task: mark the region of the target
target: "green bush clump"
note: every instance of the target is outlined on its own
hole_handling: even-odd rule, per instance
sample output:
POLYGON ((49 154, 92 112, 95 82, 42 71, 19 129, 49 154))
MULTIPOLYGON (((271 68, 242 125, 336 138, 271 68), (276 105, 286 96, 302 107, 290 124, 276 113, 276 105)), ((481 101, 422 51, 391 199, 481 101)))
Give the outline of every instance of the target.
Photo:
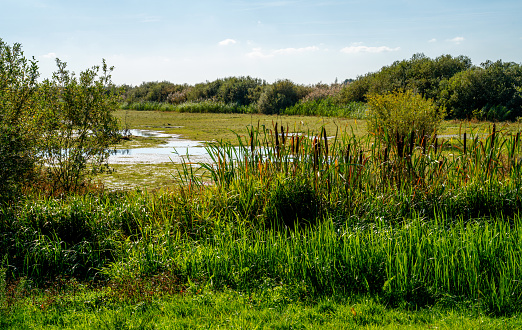
POLYGON ((266 114, 280 114, 285 109, 294 105, 303 97, 307 94, 307 90, 303 87, 295 84, 289 80, 280 80, 271 85, 267 85, 264 89, 258 100, 257 105, 259 113, 266 114))
POLYGON ((38 83, 37 79, 39 75, 36 60, 28 61, 24 56, 19 43, 11 47, 0 40, 0 201, 11 201, 26 187, 42 180, 54 192, 60 192, 77 190, 82 186, 89 171, 96 172, 104 169, 109 155, 109 146, 118 140, 120 136, 116 119, 111 114, 118 106, 117 91, 111 81, 111 70, 104 61, 102 66, 96 66, 80 73, 79 78, 67 70, 65 63, 57 60, 58 69, 51 78, 38 83))
POLYGON ((413 137, 417 143, 433 135, 445 114, 444 110, 439 109, 431 99, 425 99, 421 95, 410 90, 403 92, 394 92, 381 95, 376 94, 367 96, 369 113, 368 114, 368 130, 379 139, 396 146, 406 143, 413 137))
POLYGON ((489 61, 477 67, 456 74, 448 80, 441 84, 442 87, 439 98, 441 103, 451 110, 451 116, 458 118, 476 118, 482 120, 514 120, 522 115, 522 93, 519 92, 522 85, 522 66, 515 63, 506 63, 501 61, 493 62, 489 61))
POLYGON ((39 121, 41 116, 38 110, 39 105, 37 100, 38 84, 37 79, 39 75, 36 60, 28 61, 24 56, 20 44, 9 46, 0 39, 0 202, 14 199, 19 193, 21 187, 25 181, 30 179, 30 175, 33 171, 37 160, 37 152, 35 142, 39 136, 39 121))

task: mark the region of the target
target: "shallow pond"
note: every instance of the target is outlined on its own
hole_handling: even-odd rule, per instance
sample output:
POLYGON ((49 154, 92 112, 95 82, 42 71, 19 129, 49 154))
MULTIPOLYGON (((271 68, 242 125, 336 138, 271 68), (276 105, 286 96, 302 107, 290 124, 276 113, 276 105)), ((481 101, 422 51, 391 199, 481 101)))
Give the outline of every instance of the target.
POLYGON ((128 132, 134 136, 139 136, 165 138, 166 143, 150 148, 117 149, 114 154, 109 157, 109 163, 114 164, 145 163, 153 164, 154 163, 165 163, 170 162, 179 163, 188 158, 193 162, 205 162, 210 160, 202 141, 194 141, 180 138, 179 135, 170 134, 149 130, 143 130, 133 129, 128 132))

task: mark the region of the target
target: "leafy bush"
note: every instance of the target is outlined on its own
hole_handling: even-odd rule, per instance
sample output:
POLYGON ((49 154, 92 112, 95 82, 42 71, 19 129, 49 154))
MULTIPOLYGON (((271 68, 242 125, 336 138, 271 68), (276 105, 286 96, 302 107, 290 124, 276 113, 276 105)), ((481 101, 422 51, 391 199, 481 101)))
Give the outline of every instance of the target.
POLYGON ((48 79, 39 84, 37 80, 39 75, 36 60, 28 61, 24 56, 19 43, 11 47, 0 41, 0 200, 13 199, 30 174, 40 172, 48 174, 48 182, 55 188, 67 191, 77 189, 85 177, 88 167, 95 171, 100 170, 109 154, 108 147, 119 137, 117 121, 110 113, 117 108, 118 102, 117 90, 111 83, 110 68, 103 62, 102 67, 96 66, 81 73, 78 77, 66 70, 66 64, 57 60, 58 69, 52 79, 48 79), (38 171, 38 164, 42 171, 38 171))
POLYGON ((246 77, 232 77, 224 79, 217 92, 217 99, 222 102, 227 103, 235 103, 239 105, 249 105, 257 101, 256 92, 259 86, 263 86, 267 83, 260 79, 252 78, 248 76, 246 77))
POLYGON ((367 96, 369 109, 368 120, 368 130, 378 138, 392 144, 397 145, 405 142, 412 133, 419 139, 433 135, 445 114, 444 109, 440 110, 431 99, 425 99, 419 94, 408 91, 405 92, 395 92, 382 95, 375 94, 367 96))
POLYGON ((123 92, 124 92, 123 97, 124 101, 132 103, 135 102, 170 102, 169 97, 177 93, 183 93, 190 87, 186 84, 182 85, 175 84, 165 81, 161 82, 145 82, 140 85, 135 87, 127 86, 122 86, 123 92))
POLYGON ((33 169, 37 154, 35 147, 35 140, 39 133, 38 128, 39 117, 36 108, 35 96, 37 89, 38 68, 35 60, 28 61, 24 56, 20 44, 14 44, 11 48, 0 39, 0 201, 6 201, 15 197, 22 183, 26 179, 33 169))
POLYGON ((443 84, 443 88, 440 95, 441 101, 447 108, 451 110, 451 116, 458 118, 468 118, 475 117, 479 119, 498 120, 512 120, 522 115, 522 96, 518 90, 522 85, 522 66, 513 62, 505 63, 501 61, 493 62, 488 61, 480 66, 457 74, 443 84))
POLYGON ((449 55, 444 55, 431 59, 423 54, 414 54, 410 60, 395 61, 392 65, 383 67, 378 72, 370 73, 360 77, 352 83, 345 86, 341 92, 341 100, 346 103, 354 101, 366 101, 366 95, 371 94, 382 94, 398 90, 412 90, 427 98, 432 98, 437 101, 440 89, 439 85, 459 72, 467 70, 472 67, 471 60, 467 57, 463 56, 453 57, 449 55))
POLYGON ((117 141, 120 135, 117 121, 111 114, 118 106, 118 97, 108 88, 112 85, 110 72, 114 68, 108 68, 104 60, 102 67, 96 66, 82 72, 78 78, 67 70, 64 62, 57 60, 58 70, 53 76, 52 80, 47 79, 40 86, 42 109, 45 119, 42 126, 42 135, 38 143, 38 147, 41 157, 41 162, 52 184, 52 188, 65 191, 76 190, 83 182, 88 169, 95 173, 101 171, 106 166, 105 162, 110 154, 109 149, 110 145, 117 141))
POLYGON ((271 85, 267 85, 260 97, 257 104, 259 112, 265 114, 280 114, 285 109, 294 105, 303 97, 307 94, 306 88, 299 86, 288 80, 280 80, 271 85))

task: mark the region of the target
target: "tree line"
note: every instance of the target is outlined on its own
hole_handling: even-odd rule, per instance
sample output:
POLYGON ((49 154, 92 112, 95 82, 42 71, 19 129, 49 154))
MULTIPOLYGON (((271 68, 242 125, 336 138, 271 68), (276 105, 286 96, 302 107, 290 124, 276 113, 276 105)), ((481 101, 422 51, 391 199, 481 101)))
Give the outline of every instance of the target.
POLYGON ((128 103, 145 102, 157 102, 175 104, 190 102, 212 101, 243 106, 249 106, 251 111, 266 114, 295 113, 292 108, 314 103, 318 106, 325 102, 334 107, 342 107, 354 102, 366 102, 371 95, 383 95, 387 93, 411 91, 419 94, 426 99, 432 99, 437 106, 445 109, 446 118, 490 120, 515 120, 522 115, 522 65, 513 62, 487 61, 479 65, 473 65, 470 57, 444 55, 432 59, 422 54, 415 54, 409 59, 398 61, 377 71, 338 83, 331 84, 301 85, 288 80, 278 80, 273 83, 268 83, 263 79, 248 77, 230 77, 193 85, 183 84, 174 84, 166 81, 160 82, 145 82, 138 86, 123 85, 123 101, 128 103))

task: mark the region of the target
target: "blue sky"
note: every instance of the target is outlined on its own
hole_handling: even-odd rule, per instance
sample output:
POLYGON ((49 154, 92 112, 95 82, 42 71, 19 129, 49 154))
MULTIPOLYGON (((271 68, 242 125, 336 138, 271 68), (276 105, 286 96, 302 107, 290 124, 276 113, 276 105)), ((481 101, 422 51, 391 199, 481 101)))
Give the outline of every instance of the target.
POLYGON ((67 62, 70 69, 77 72, 101 63, 102 58, 115 67, 113 82, 137 85, 144 81, 167 81, 192 84, 232 76, 251 76, 272 82, 278 79, 289 79, 299 84, 331 83, 375 71, 398 60, 407 59, 417 52, 433 58, 444 54, 469 56, 475 65, 490 59, 522 63, 522 0, 472 1, 412 1, 408 0, 316 1, 222 1, 94 0, 0 0, 0 37, 8 44, 21 43, 26 56, 37 58, 43 78, 49 77, 55 68, 55 57, 67 62))

